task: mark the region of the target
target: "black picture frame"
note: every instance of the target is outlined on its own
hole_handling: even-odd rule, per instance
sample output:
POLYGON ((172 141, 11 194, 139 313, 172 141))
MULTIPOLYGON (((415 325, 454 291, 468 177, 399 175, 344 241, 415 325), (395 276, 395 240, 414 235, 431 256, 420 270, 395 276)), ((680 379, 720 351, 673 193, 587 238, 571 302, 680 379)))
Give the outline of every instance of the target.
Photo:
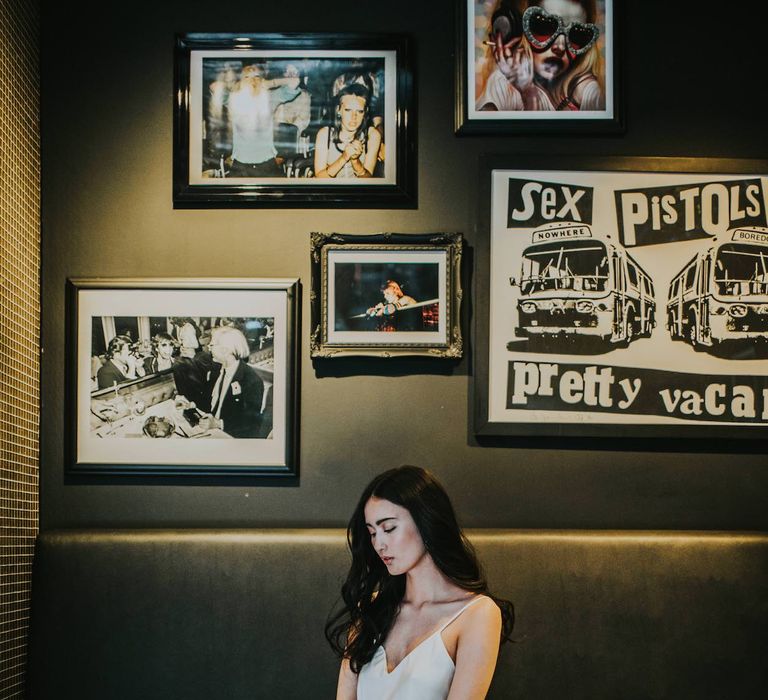
POLYGON ((600 33, 596 45, 604 75, 600 81, 605 101, 604 108, 581 113, 574 100, 560 102, 559 106, 550 101, 551 106, 545 110, 509 110, 497 105, 498 111, 486 112, 476 106, 476 83, 492 72, 489 64, 493 60, 490 47, 483 49, 483 43, 489 41, 494 11, 503 12, 509 2, 512 16, 505 26, 513 26, 512 35, 521 35, 527 0, 500 0, 493 6, 468 0, 455 0, 456 11, 455 124, 456 134, 462 136, 489 135, 531 135, 614 134, 624 132, 623 85, 621 69, 623 3, 613 0, 597 0, 601 21, 596 21, 600 33), (489 63, 487 71, 476 72, 483 62, 489 63), (475 17, 477 11, 483 12, 483 16, 475 17))
POLYGON ((174 82, 173 208, 228 208, 295 207, 318 208, 413 208, 417 207, 416 108, 413 48, 406 35, 382 34, 280 33, 189 33, 176 36, 174 82), (314 178, 314 151, 323 147, 331 156, 345 147, 330 136, 334 124, 338 91, 352 82, 364 87, 368 128, 359 127, 369 143, 381 139, 371 177, 352 177, 351 162, 332 178, 314 178), (268 90, 260 83, 259 98, 240 89, 243 67, 258 63, 258 75, 268 79, 268 90), (266 172, 260 165, 248 165, 251 159, 260 159, 269 153, 266 172), (233 156, 246 160, 245 166, 233 156))
MULTIPOLYGON (((687 266, 709 254, 708 249, 748 237, 735 231, 738 227, 756 229, 763 248, 753 262, 768 259, 768 228, 765 223, 768 204, 768 160, 706 158, 488 155, 481 158, 479 226, 474 294, 476 367, 473 385, 474 433, 479 436, 762 439, 768 438, 768 394, 762 389, 768 375, 768 327, 754 326, 751 333, 735 322, 733 334, 713 330, 712 323, 675 312, 680 296, 673 284, 687 266), (623 332, 628 326, 610 316, 610 336, 602 340, 581 341, 564 319, 549 332, 547 313, 570 311, 564 292, 546 292, 551 311, 544 312, 533 286, 524 292, 523 287, 534 275, 524 267, 525 259, 541 266, 546 258, 532 254, 538 229, 572 228, 568 235, 577 238, 584 223, 606 247, 623 248, 625 288, 634 276, 638 290, 643 286, 643 268, 652 275, 645 288, 652 296, 655 326, 636 324, 643 314, 632 318, 632 332, 623 332), (518 183, 538 182, 543 187, 567 184, 572 199, 591 181, 595 188, 588 198, 603 202, 600 220, 538 224, 513 222, 510 211, 521 212, 518 183), (564 371, 579 371, 589 364, 610 379, 610 409, 566 407, 558 388, 564 371), (714 224, 681 231, 663 228, 667 220, 655 216, 653 207, 663 205, 678 212, 677 226, 690 223, 686 217, 716 216, 717 208, 708 204, 685 212, 680 200, 663 200, 665 194, 689 199, 698 195, 681 193, 712 185, 707 195, 728 203, 729 229, 713 237, 714 224), (626 219, 619 224, 619 200, 623 218, 633 197, 639 212, 643 207, 638 194, 643 185, 659 190, 649 196, 649 221, 661 221, 660 239, 650 246, 648 237, 627 239, 626 219), (525 406, 519 403, 529 388, 516 384, 517 373, 529 370, 527 363, 550 365, 552 394, 545 398, 537 392, 525 406), (642 402, 617 418, 619 401, 612 388, 632 372, 642 381, 637 393, 642 402), (533 317, 546 334, 529 344, 532 320, 523 321, 521 302, 538 302, 533 317), (745 187, 754 187, 748 208, 743 207, 745 187), (733 219, 739 211, 746 211, 747 218, 733 219), (720 419, 707 411, 722 411, 720 419), (494 250, 493 241, 503 241, 494 250)), ((691 275, 701 300, 714 288, 705 271, 691 275)), ((736 299, 710 294, 720 305, 711 312, 724 315, 736 299)), ((768 294, 755 313, 768 310, 768 294)), ((753 304, 744 296, 744 307, 753 304)), ((710 255, 711 267, 718 259, 710 255)))
POLYGON ((72 278, 67 280, 66 472, 71 475, 93 475, 298 477, 298 374, 300 287, 298 279, 126 278, 72 278), (221 348, 233 354, 232 372, 226 371, 221 348), (221 398, 216 412, 213 392, 221 398), (209 345, 214 337, 217 350, 209 345))
POLYGON ((405 356, 420 356, 457 359, 462 356, 461 306, 463 295, 461 281, 463 237, 458 233, 410 234, 389 233, 370 235, 327 233, 312 233, 311 238, 311 326, 310 353, 313 358, 334 358, 355 355, 387 358, 405 356))

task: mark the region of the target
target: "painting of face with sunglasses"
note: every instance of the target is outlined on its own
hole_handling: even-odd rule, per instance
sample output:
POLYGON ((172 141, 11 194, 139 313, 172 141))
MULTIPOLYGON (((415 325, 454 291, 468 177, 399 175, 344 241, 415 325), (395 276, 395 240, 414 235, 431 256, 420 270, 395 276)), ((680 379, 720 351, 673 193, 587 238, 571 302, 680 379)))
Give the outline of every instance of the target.
POLYGON ((475 93, 477 111, 514 112, 526 111, 545 112, 597 112, 605 110, 605 58, 603 52, 606 0, 492 0, 475 4, 476 12, 485 12, 488 21, 475 61, 475 93))

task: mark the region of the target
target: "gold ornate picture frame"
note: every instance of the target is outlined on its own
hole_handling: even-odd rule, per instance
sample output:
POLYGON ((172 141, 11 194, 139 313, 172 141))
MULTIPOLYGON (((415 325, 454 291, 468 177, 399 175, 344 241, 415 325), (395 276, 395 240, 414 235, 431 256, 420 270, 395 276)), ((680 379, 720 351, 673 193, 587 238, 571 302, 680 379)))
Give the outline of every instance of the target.
POLYGON ((442 358, 461 358, 463 350, 460 312, 462 299, 461 270, 463 239, 459 233, 354 235, 333 233, 313 233, 311 237, 311 356, 325 358, 353 355, 388 357, 414 355, 442 358))

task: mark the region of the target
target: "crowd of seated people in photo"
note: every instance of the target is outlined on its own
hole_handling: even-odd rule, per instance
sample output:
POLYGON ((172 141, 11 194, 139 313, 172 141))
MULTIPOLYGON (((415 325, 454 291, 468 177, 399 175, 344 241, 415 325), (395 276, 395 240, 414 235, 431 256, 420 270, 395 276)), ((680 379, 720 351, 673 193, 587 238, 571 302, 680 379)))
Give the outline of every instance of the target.
POLYGON ((264 437, 272 430, 270 386, 254 368, 251 362, 270 356, 274 329, 269 323, 260 324, 256 332, 245 332, 244 319, 219 318, 198 320, 187 317, 168 318, 169 332, 156 332, 150 343, 134 341, 128 333, 120 333, 109 340, 103 357, 94 355, 91 362, 95 370, 92 382, 97 392, 159 373, 168 373, 175 386, 176 402, 181 409, 196 409, 202 426, 210 429, 219 428, 232 437, 245 438, 264 437))
POLYGON ((383 177, 385 153, 381 87, 383 73, 361 63, 331 78, 326 77, 320 67, 304 72, 292 62, 282 66, 255 59, 223 63, 208 87, 204 155, 204 176, 238 178, 271 178, 278 177, 343 179, 383 177))

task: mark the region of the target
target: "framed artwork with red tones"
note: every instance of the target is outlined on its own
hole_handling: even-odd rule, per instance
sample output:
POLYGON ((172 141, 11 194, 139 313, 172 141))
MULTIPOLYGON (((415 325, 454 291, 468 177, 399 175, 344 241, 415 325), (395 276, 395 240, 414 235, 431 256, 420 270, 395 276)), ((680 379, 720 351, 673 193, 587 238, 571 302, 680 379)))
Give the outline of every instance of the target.
POLYGON ((417 355, 446 358, 460 358, 463 348, 460 321, 462 236, 456 233, 356 235, 314 233, 311 245, 312 267, 312 332, 310 347, 312 357, 334 357, 346 355, 368 355, 382 357, 417 355))
POLYGON ((622 130, 618 49, 618 4, 611 0, 457 0, 458 16, 456 83, 456 130, 458 134, 575 133, 608 133, 622 130))

